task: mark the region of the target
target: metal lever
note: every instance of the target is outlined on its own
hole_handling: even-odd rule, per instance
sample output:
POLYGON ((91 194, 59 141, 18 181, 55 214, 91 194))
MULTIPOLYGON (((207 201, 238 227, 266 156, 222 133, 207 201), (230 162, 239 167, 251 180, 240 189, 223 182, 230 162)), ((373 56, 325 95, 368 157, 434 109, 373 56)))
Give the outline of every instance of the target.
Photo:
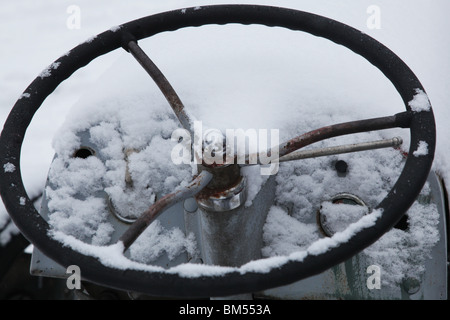
POLYGON ((385 140, 381 140, 369 142, 353 144, 344 145, 340 146, 316 149, 310 150, 302 150, 293 152, 281 157, 278 159, 274 159, 273 162, 281 162, 311 158, 318 157, 340 154, 363 151, 383 148, 394 147, 399 147, 404 141, 399 137, 394 137, 394 138, 385 140))

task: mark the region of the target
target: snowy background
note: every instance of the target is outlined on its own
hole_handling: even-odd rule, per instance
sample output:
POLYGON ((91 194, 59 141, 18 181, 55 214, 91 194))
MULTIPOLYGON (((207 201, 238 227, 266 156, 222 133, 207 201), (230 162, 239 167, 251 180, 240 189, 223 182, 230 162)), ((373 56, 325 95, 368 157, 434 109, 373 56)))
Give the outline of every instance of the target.
MULTIPOLYGON (((288 111, 297 101, 314 106, 322 104, 324 113, 340 110, 344 113, 355 112, 356 118, 389 115, 402 111, 403 107, 393 88, 382 76, 362 62, 360 58, 330 43, 318 42, 306 36, 300 36, 298 42, 290 42, 290 35, 254 28, 249 31, 255 41, 268 38, 275 44, 259 51, 253 47, 249 54, 241 46, 246 40, 237 33, 222 33, 223 42, 215 43, 215 35, 206 30, 198 32, 199 36, 192 42, 180 38, 162 35, 155 43, 182 47, 181 55, 174 49, 168 55, 166 50, 155 46, 151 55, 180 91, 183 101, 188 105, 195 104, 196 117, 210 124, 219 117, 222 121, 221 127, 227 127, 231 121, 237 127, 265 128, 264 117, 275 123, 284 123, 283 112, 273 113, 279 105, 286 104, 288 111), (271 77, 254 79, 258 85, 265 85, 264 94, 256 103, 265 107, 258 109, 262 120, 255 119, 254 110, 238 117, 218 113, 222 106, 233 107, 226 91, 219 91, 228 86, 230 91, 246 86, 247 93, 238 95, 247 103, 254 102, 262 86, 249 86, 228 74, 221 74, 221 68, 230 69, 235 68, 251 78, 255 68, 264 68, 271 77), (224 56, 228 53, 243 54, 245 59, 232 62, 228 65, 214 65, 214 56, 211 63, 205 62, 197 54, 211 45, 224 56), (297 84, 308 92, 300 93, 292 91, 292 87, 279 86, 272 82, 274 78, 297 84), (176 83, 189 83, 192 88, 200 90, 190 95, 185 92, 190 88, 180 88, 176 83), (296 75, 295 79, 282 76, 288 71, 296 75), (184 60, 190 63, 185 69, 180 69, 184 60), (172 59, 178 54, 180 60, 172 64, 172 59), (195 68, 201 63, 203 67, 202 72, 195 68), (285 59, 272 59, 277 54, 285 59), (218 109, 211 112, 211 103, 218 109)), ((83 41, 116 25, 154 13, 191 6, 226 3, 222 1, 105 1, 57 1, 29 0, 9 1, 1 0, 0 13, 1 32, 0 71, 0 121, 3 123, 14 103, 31 81, 55 59, 83 41), (71 28, 72 9, 79 9, 79 28, 71 28)), ((384 44, 404 60, 418 77, 427 91, 435 112, 438 134, 435 168, 446 180, 450 179, 449 141, 450 99, 450 39, 447 32, 450 26, 446 14, 450 8, 450 4, 447 0, 379 1, 351 0, 244 1, 248 3, 282 6, 323 15, 350 25, 370 35, 384 44), (373 5, 380 9, 380 28, 371 28, 371 12, 366 11, 373 5)), ((49 166, 55 151, 52 146, 53 136, 65 121, 72 106, 88 93, 91 86, 114 67, 123 68, 124 51, 119 50, 98 59, 66 81, 45 101, 28 131, 22 154, 22 170, 24 182, 31 198, 43 189, 49 166)), ((5 220, 6 213, 0 208, 0 227, 5 220)), ((239 105, 233 105, 235 113, 241 109, 239 105)), ((102 99, 100 91, 98 101, 102 99)))

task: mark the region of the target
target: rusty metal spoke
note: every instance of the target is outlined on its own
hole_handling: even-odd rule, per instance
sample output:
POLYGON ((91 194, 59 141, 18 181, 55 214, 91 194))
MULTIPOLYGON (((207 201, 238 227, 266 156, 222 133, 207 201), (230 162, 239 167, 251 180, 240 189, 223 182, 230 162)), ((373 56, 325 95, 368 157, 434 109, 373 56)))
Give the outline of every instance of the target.
POLYGON ((120 238, 119 241, 123 243, 124 247, 124 251, 126 251, 154 220, 164 211, 176 204, 199 193, 212 179, 212 174, 205 170, 204 170, 189 184, 183 188, 175 192, 168 194, 157 201, 147 210, 130 226, 120 238))
POLYGON ((169 103, 182 126, 192 134, 193 130, 192 122, 190 118, 186 113, 185 108, 181 100, 169 82, 164 75, 155 64, 149 57, 139 46, 136 41, 131 41, 127 44, 127 48, 132 55, 152 78, 159 88, 169 103))

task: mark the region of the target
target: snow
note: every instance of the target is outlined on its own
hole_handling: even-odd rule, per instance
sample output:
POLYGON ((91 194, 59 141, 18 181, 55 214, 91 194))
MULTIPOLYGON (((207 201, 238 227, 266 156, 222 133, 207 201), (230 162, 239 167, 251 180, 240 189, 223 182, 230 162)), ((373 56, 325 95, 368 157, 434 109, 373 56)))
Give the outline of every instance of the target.
POLYGON ((287 255, 293 252, 298 251, 306 250, 310 243, 319 239, 320 237, 316 227, 313 224, 303 223, 287 214, 281 207, 272 206, 269 212, 264 228, 264 232, 263 234, 266 245, 262 250, 262 254, 266 257, 280 255, 287 255))
MULTIPOLYGON (((425 259, 429 258, 432 247, 439 239, 439 234, 436 228, 439 217, 435 204, 430 208, 428 204, 418 202, 415 203, 408 211, 408 230, 394 229, 385 235, 378 241, 364 250, 365 255, 369 258, 368 263, 373 263, 379 265, 383 271, 382 285, 387 286, 394 286, 403 280, 406 274, 409 278, 419 279, 424 270, 424 263, 425 259)), ((429 187, 427 183, 421 196, 423 196, 429 187)))
POLYGON ((96 34, 95 36, 92 36, 85 41, 85 43, 90 43, 96 39, 97 38, 96 34))
POLYGON ((103 265, 125 270, 127 269, 151 271, 152 272, 169 272, 176 273, 183 277, 199 277, 203 275, 222 275, 236 270, 236 268, 206 265, 186 264, 179 265, 168 270, 162 267, 144 264, 126 258, 123 254, 123 243, 119 242, 115 244, 106 246, 90 245, 64 233, 59 231, 54 231, 51 236, 57 240, 62 242, 66 245, 79 252, 88 255, 98 258, 103 265))
MULTIPOLYGON (((115 244, 107 246, 95 246, 87 244, 86 243, 64 233, 59 231, 53 231, 52 237, 57 240, 64 242, 66 245, 79 252, 86 255, 90 255, 99 259, 101 263, 107 266, 114 266, 120 269, 134 269, 136 266, 143 267, 143 265, 139 263, 130 261, 122 254, 123 250, 123 243, 119 242, 115 244)), ((146 270, 159 272, 163 271, 163 268, 155 266, 147 266, 146 270)))
POLYGON ((321 204, 321 208, 320 210, 327 224, 332 229, 330 230, 334 235, 334 233, 344 231, 351 222, 356 222, 368 213, 368 208, 364 206, 349 204, 339 203, 337 204, 330 201, 326 201, 321 204))
MULTIPOLYGON (((170 153, 176 142, 169 139, 177 124, 166 102, 142 70, 121 51, 104 56, 75 74, 49 97, 35 117, 23 147, 22 172, 27 190, 32 194, 42 190, 55 150, 59 155, 48 174, 55 184, 46 189, 56 238, 86 253, 99 256, 104 263, 163 272, 162 268, 142 265, 165 253, 173 258, 181 252, 196 254, 197 245, 193 238, 176 229, 166 230, 156 224, 147 230, 131 250, 136 262, 122 257, 120 245, 108 246, 113 227, 107 222, 106 203, 92 195, 104 189, 120 211, 129 211, 130 204, 144 198, 149 201, 131 210, 133 217, 153 203, 158 192, 162 194, 188 182, 193 170, 189 165, 177 166, 170 160, 170 153), (94 157, 79 159, 70 157, 81 144, 76 132, 88 130, 100 153, 109 159, 105 164, 94 157), (133 176, 134 193, 126 189, 126 172, 133 176), (98 78, 113 86, 114 95, 108 85, 97 87, 98 78), (77 199, 75 193, 82 193, 84 201, 77 199), (153 250, 144 250, 150 242, 153 250), (124 147, 132 151, 125 156, 124 147)), ((227 28, 213 26, 204 28, 163 34, 142 45, 166 75, 192 113, 209 128, 280 128, 280 141, 326 124, 375 116, 390 115, 405 109, 395 91, 380 73, 354 54, 333 44, 304 34, 288 32, 275 28, 231 26, 227 28)), ((382 150, 317 160, 311 159, 281 165, 277 176, 277 202, 270 210, 264 230, 263 260, 242 266, 240 272, 255 270, 266 272, 290 260, 300 261, 308 254, 317 254, 344 241, 358 229, 372 225, 379 212, 368 214, 345 230, 340 227, 332 238, 324 238, 308 219, 324 200, 343 190, 362 194, 369 208, 375 206, 385 195, 398 175, 402 156, 394 150, 382 150), (338 159, 347 161, 350 169, 347 176, 339 178, 331 165, 338 159)), ((403 59, 420 79, 427 92, 418 91, 409 105, 415 113, 429 110, 431 101, 436 118, 438 137, 434 168, 450 185, 450 127, 449 92, 450 44, 445 33, 449 26, 446 14, 450 6, 446 0, 434 1, 432 5, 419 0, 397 3, 385 0, 376 1, 381 10, 382 29, 368 29, 366 9, 372 1, 348 1, 338 5, 334 1, 250 0, 245 3, 268 4, 294 8, 324 15, 349 24, 381 41, 403 59)), ((68 1, 23 0, 1 6, 0 15, 4 30, 15 30, 1 35, 3 44, 10 49, 0 52, 1 61, 8 61, 0 71, 0 119, 5 119, 16 98, 30 98, 30 93, 20 94, 36 76, 47 77, 60 65, 55 62, 39 74, 42 67, 76 45, 105 30, 117 31, 122 23, 149 14, 189 6, 206 5, 201 1, 174 1, 151 4, 135 0, 125 3, 117 1, 76 1, 81 9, 81 29, 69 30, 66 25, 68 1)), ((436 207, 425 214, 424 204, 416 204, 409 212, 409 231, 394 229, 363 252, 374 261, 386 261, 383 280, 389 285, 400 281, 404 274, 420 275, 423 261, 438 238, 434 227, 437 217, 436 207)), ((168 271, 194 277, 204 274, 223 274, 237 269, 186 264, 175 267, 168 271)), ((266 179, 255 165, 244 170, 250 186, 246 206, 250 205, 266 179)), ((330 144, 362 142, 394 136, 389 133, 364 134, 332 140, 330 144)), ((422 140, 413 156, 422 156, 428 154, 428 145, 422 140)), ((8 229, 1 233, 1 244, 6 243, 15 227, 10 223, 8 229)), ((6 226, 6 214, 3 207, 0 211, 0 226, 6 226)), ((408 144, 409 135, 392 131, 408 144)), ((3 169, 11 173, 17 168, 8 163, 3 169)), ((223 3, 215 0, 207 4, 223 3)))
POLYGON ((7 163, 3 166, 4 168, 4 172, 8 172, 11 173, 15 171, 16 169, 15 165, 11 163, 7 162, 9 163, 7 163))
POLYGON ((431 109, 431 105, 428 98, 427 94, 420 89, 416 89, 416 93, 413 98, 408 104, 411 108, 411 110, 415 112, 428 111, 431 109))
POLYGON ((158 221, 154 222, 149 227, 130 248, 130 256, 136 261, 143 263, 150 263, 154 261, 164 253, 166 253, 169 259, 172 260, 178 256, 181 252, 186 252, 191 256, 198 256, 199 254, 197 247, 197 242, 194 235, 192 233, 187 235, 178 228, 173 228, 169 230, 165 230, 158 221))
POLYGON ((424 156, 428 154, 428 144, 424 141, 419 141, 419 144, 417 148, 413 153, 413 154, 415 157, 424 156))
POLYGON ((24 93, 18 98, 20 99, 25 98, 29 98, 31 95, 28 93, 24 93))
POLYGON ((49 173, 49 179, 54 184, 46 188, 46 195, 48 199, 48 205, 49 209, 52 213, 49 218, 49 222, 53 225, 55 229, 82 240, 101 245, 109 242, 113 229, 106 221, 109 213, 103 199, 96 196, 103 190, 102 179, 106 172, 100 160, 95 157, 89 157, 86 159, 72 158, 69 164, 60 158, 56 158, 49 173), (61 175, 61 179, 54 179, 61 175))
POLYGON ((53 63, 41 72, 39 76, 42 79, 51 76, 51 74, 52 70, 56 70, 60 65, 62 63, 58 62, 55 62, 53 63))
POLYGON ((115 32, 119 31, 122 27, 123 26, 118 25, 116 26, 114 26, 109 29, 110 31, 115 32))
MULTIPOLYGON (((98 245, 109 244, 113 230, 113 225, 106 220, 109 214, 108 200, 118 215, 128 219, 137 218, 159 198, 189 183, 192 177, 192 167, 188 165, 176 165, 171 160, 171 151, 177 143, 171 139, 172 133, 177 127, 175 116, 163 101, 152 108, 147 107, 160 99, 158 92, 144 93, 138 92, 132 82, 124 81, 120 88, 128 93, 122 97, 110 97, 101 91, 109 89, 95 87, 78 102, 65 123, 59 129, 53 140, 53 145, 58 156, 54 161, 49 173, 49 179, 52 183, 46 190, 51 223, 54 228, 78 239, 98 245), (72 157, 76 150, 82 147, 82 142, 77 133, 86 131, 95 147, 96 156, 84 159, 72 157), (92 111, 91 103, 95 103, 99 107, 92 111), (99 197, 104 191, 108 197, 99 197)), ((190 237, 181 237, 179 230, 168 230, 165 234, 160 227, 154 226, 141 236, 148 241, 135 243, 131 248, 131 253, 138 261, 155 259, 163 252, 167 252, 170 258, 184 250, 193 254, 195 244, 190 237), (144 251, 142 243, 154 245, 151 250, 144 251), (158 238, 165 240, 155 244, 158 238)), ((115 72, 123 72, 128 66, 122 68, 119 63, 115 72)), ((145 84, 147 77, 143 72, 140 76, 145 84)), ((115 77, 107 73, 104 79, 115 77)))
POLYGON ((308 252, 313 255, 318 255, 322 254, 326 252, 330 249, 338 246, 342 244, 347 242, 351 237, 359 232, 364 229, 375 225, 376 221, 382 214, 382 210, 376 210, 370 214, 366 215, 357 221, 349 225, 345 230, 337 232, 331 237, 326 237, 314 242, 308 249, 308 252))

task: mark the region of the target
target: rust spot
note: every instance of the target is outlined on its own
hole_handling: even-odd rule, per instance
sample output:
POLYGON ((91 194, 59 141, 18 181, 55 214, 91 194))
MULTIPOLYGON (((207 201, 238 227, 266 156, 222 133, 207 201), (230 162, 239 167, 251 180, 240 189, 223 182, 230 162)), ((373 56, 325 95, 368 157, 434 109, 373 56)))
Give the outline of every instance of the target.
POLYGON ((395 147, 394 149, 396 150, 402 155, 403 159, 407 159, 409 155, 410 154, 406 151, 404 151, 399 147, 395 147))
POLYGON ((214 162, 215 163, 209 164, 208 164, 203 161, 202 164, 204 167, 211 168, 216 168, 225 167, 223 166, 227 165, 229 164, 221 163, 223 164, 218 164, 214 162))
POLYGON ((202 191, 198 193, 195 197, 197 200, 204 200, 212 198, 218 198, 222 197, 227 196, 230 189, 239 185, 244 177, 240 176, 234 182, 226 186, 219 188, 211 188, 205 187, 202 191))

